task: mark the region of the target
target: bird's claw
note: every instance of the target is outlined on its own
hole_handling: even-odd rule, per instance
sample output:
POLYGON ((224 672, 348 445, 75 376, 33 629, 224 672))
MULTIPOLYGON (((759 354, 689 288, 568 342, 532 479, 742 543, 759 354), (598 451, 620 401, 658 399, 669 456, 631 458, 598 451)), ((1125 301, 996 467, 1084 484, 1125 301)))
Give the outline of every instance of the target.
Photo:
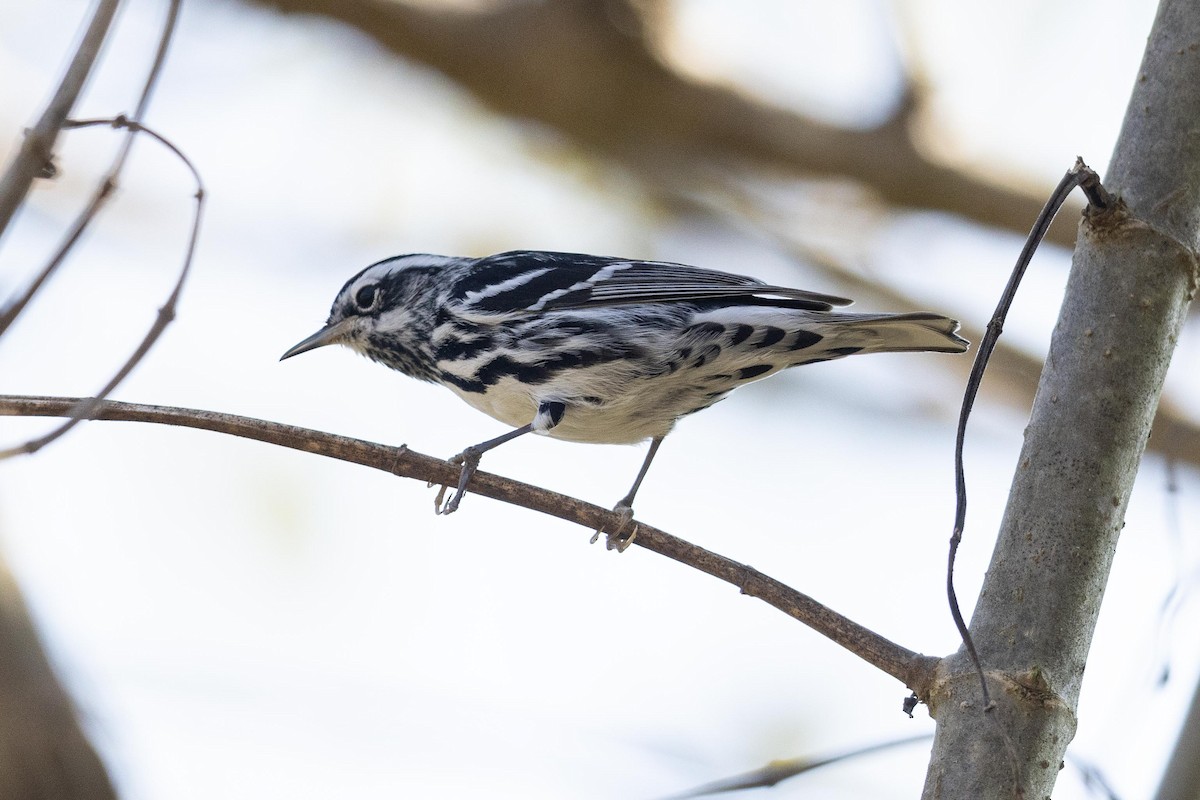
POLYGON ((435 513, 441 515, 448 515, 457 510, 461 501, 465 495, 467 486, 473 474, 477 471, 481 455, 469 448, 447 460, 449 464, 462 466, 459 479, 453 495, 443 504, 444 497, 450 486, 445 484, 441 485, 435 499, 435 513))
MULTIPOLYGON (((606 533, 606 549, 611 550, 615 549, 618 553, 623 552, 633 543, 638 531, 638 526, 635 524, 627 536, 623 534, 633 520, 633 509, 623 502, 617 504, 613 509, 614 514, 620 515, 620 520, 613 531, 606 533)), ((605 529, 602 525, 594 534, 590 540, 592 544, 596 543, 605 529)))

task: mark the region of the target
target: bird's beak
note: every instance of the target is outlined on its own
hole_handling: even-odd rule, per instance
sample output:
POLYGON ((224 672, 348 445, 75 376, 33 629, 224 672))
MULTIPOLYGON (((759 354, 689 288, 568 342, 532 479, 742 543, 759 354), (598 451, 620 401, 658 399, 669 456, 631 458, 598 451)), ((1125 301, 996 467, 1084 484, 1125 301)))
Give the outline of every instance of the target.
POLYGON ((302 353, 327 345, 338 342, 344 333, 346 320, 329 325, 293 346, 280 357, 281 361, 302 353))

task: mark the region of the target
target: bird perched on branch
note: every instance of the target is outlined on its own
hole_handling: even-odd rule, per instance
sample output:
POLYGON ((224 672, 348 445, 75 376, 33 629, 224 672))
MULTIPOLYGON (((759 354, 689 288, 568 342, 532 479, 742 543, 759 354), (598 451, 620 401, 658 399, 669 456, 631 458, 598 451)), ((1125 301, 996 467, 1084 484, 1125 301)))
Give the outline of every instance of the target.
POLYGON ((512 427, 508 433, 470 447, 450 460, 462 467, 455 493, 437 511, 447 514, 456 511, 484 452, 529 432, 572 441, 623 444, 650 440, 650 448, 631 490, 614 508, 629 522, 635 496, 661 442, 681 417, 708 408, 739 386, 785 369, 860 353, 923 351, 962 353, 969 344, 956 334, 959 322, 933 313, 859 314, 831 310, 852 302, 840 297, 766 284, 753 278, 680 264, 542 251, 512 251, 479 259, 423 254, 400 255, 369 266, 348 281, 335 298, 326 326, 284 353, 282 360, 324 345, 341 344, 409 376, 445 386, 475 408, 512 427))

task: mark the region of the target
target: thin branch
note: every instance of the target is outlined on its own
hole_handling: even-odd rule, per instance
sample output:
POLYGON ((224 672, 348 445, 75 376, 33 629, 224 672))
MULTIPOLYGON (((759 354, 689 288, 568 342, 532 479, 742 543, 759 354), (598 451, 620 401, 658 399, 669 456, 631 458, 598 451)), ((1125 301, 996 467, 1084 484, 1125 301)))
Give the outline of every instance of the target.
POLYGON ((192 264, 201 224, 205 193, 198 171, 186 156, 173 144, 155 132, 133 121, 118 117, 114 119, 90 120, 66 123, 70 127, 86 127, 106 125, 144 133, 163 145, 181 160, 191 173, 196 183, 197 189, 194 195, 195 207, 192 226, 181 270, 171 293, 166 302, 159 310, 154 322, 140 344, 116 373, 95 397, 80 400, 79 406, 71 411, 69 420, 47 434, 11 448, 0 450, 0 460, 22 453, 33 453, 62 436, 82 420, 89 418, 99 403, 121 383, 148 352, 174 318, 176 306, 192 264))
MULTIPOLYGON (((0 396, 0 416, 67 416, 87 407, 87 418, 166 424, 206 430, 251 439, 382 470, 401 477, 442 485, 457 481, 461 468, 444 460, 416 453, 404 446, 394 447, 283 424, 210 411, 74 398, 0 396)), ((884 672, 901 681, 924 698, 931 683, 937 659, 907 650, 759 571, 699 547, 640 522, 634 544, 733 584, 744 594, 759 599, 802 622, 884 672)), ((470 492, 574 522, 590 532, 623 519, 610 510, 534 486, 480 471, 470 478, 470 492)))
MULTIPOLYGON (((114 160, 86 206, 73 222, 57 250, 40 272, 21 294, 0 309, 0 337, 5 332, 28 305, 47 280, 54 274, 115 190, 119 176, 130 154, 134 139, 139 131, 137 125, 125 125, 127 132, 114 160)), ((177 22, 181 0, 171 0, 154 59, 140 95, 133 118, 139 124, 143 118, 164 63, 177 22)), ((59 120, 57 130, 82 126, 59 120)))
MULTIPOLYGON (((785 780, 810 772, 823 767, 924 741, 932 741, 932 734, 920 734, 865 746, 833 755, 819 758, 803 757, 773 761, 758 769, 708 783, 665 799, 678 800, 754 788, 770 788, 785 780)), ((1101 770, 1091 762, 1068 751, 1065 761, 1079 772, 1079 776, 1090 794, 1101 796, 1108 800, 1120 800, 1101 770)))
POLYGON ((963 455, 967 423, 987 366, 995 347, 1023 276, 1054 218, 1073 189, 1086 183, 1088 196, 1098 204, 1112 201, 1100 186, 1098 177, 1080 158, 1064 176, 1041 211, 1019 255, 1013 271, 980 343, 965 391, 957 429, 955 454, 956 513, 948 554, 946 588, 951 614, 980 680, 984 711, 992 706, 983 668, 960 608, 954 586, 954 566, 965 525, 967 494, 963 455))
POLYGON ((680 794, 672 796, 666 800, 680 800, 747 789, 772 787, 783 781, 820 768, 895 748, 932 740, 932 734, 919 734, 912 736, 874 744, 829 756, 816 758, 804 757, 773 761, 761 768, 705 784, 680 794))
POLYGON ((19 151, 0 181, 0 237, 2 237, 17 210, 23 202, 36 178, 52 175, 51 157, 58 135, 64 122, 69 115, 94 65, 119 5, 119 0, 99 0, 89 25, 62 80, 39 120, 27 133, 19 151))
POLYGON ((1163 490, 1165 528, 1170 553, 1166 561, 1175 567, 1169 588, 1159 608, 1155 639, 1156 683, 1161 689, 1171 678, 1172 646, 1188 640, 1177 629, 1179 614, 1191 601, 1193 593, 1200 582, 1200 577, 1195 564, 1190 564, 1186 554, 1184 530, 1180 505, 1180 491, 1178 479, 1178 465, 1174 458, 1168 457, 1164 459, 1165 483, 1163 490))

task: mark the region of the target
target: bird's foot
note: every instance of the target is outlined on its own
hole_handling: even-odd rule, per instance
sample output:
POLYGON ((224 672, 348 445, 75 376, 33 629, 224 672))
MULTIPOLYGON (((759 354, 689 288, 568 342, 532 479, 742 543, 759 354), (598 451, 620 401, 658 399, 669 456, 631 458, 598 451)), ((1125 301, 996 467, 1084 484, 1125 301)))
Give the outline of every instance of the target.
POLYGON ((474 448, 468 448, 462 452, 448 459, 449 464, 461 465, 460 477, 454 492, 450 499, 443 504, 449 485, 441 485, 435 499, 435 513, 442 515, 448 515, 457 510, 466 492, 467 486, 471 478, 478 468, 482 454, 474 448))
MULTIPOLYGON (((614 513, 620 515, 620 519, 614 530, 606 533, 606 549, 624 552, 633 542, 636 537, 638 530, 637 524, 633 524, 632 529, 626 532, 633 520, 633 510, 626 502, 621 501, 613 509, 614 513)), ((589 543, 595 544, 603 532, 605 533, 603 525, 594 534, 589 543)))

